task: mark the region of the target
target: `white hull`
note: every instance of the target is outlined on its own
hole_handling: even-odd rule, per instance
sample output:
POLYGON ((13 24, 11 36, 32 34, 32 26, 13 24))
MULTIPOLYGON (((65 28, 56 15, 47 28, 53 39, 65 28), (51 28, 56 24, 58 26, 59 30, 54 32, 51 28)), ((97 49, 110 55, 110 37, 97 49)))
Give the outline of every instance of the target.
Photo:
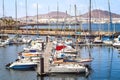
POLYGON ((14 62, 6 66, 8 69, 23 70, 31 70, 35 69, 36 66, 37 68, 37 63, 31 62, 25 62, 18 61, 14 62))
POLYGON ((105 44, 113 45, 112 44, 114 43, 111 41, 106 41, 108 40, 102 42, 105 44))
POLYGON ((80 65, 68 64, 62 64, 64 65, 59 65, 50 67, 49 72, 52 73, 84 73, 88 72, 88 69, 84 66, 80 65))
POLYGON ((117 42, 113 43, 113 46, 116 47, 120 47, 120 42, 117 42))
POLYGON ((6 45, 5 42, 0 42, 0 47, 4 47, 6 45))

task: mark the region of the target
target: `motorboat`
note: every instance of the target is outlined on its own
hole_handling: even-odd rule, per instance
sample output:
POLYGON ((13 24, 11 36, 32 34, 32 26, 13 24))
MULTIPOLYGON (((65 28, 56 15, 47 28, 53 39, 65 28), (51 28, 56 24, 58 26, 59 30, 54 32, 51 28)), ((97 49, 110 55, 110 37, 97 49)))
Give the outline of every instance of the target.
POLYGON ((37 68, 37 63, 28 61, 23 61, 19 60, 21 61, 16 61, 8 64, 7 63, 6 68, 10 69, 19 70, 35 70, 36 66, 37 68))

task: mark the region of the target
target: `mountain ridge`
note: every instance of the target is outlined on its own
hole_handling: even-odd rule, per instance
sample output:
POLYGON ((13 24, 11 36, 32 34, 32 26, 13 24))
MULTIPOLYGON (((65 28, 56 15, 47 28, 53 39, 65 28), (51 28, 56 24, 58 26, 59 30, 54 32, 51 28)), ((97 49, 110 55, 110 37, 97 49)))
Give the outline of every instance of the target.
MULTIPOLYGON (((53 18, 58 19, 56 18, 62 18, 73 17, 73 16, 67 13, 59 11, 51 11, 51 12, 44 14, 38 14, 38 18, 42 18, 40 19, 45 18, 49 19, 47 18, 53 18), (58 17, 57 16, 58 14, 58 17)), ((97 9, 95 9, 91 11, 91 18, 109 18, 109 11, 97 9)), ((112 19, 113 18, 120 18, 120 14, 113 13, 111 12, 112 19)), ((89 16, 88 17, 89 13, 88 11, 87 13, 79 15, 77 16, 84 18, 88 18, 89 16)), ((32 19, 30 18, 35 19, 36 19, 37 15, 33 16, 27 16, 28 19, 32 19)), ((20 18, 24 19, 27 17, 22 17, 20 18)))
MULTIPOLYGON (((109 14, 110 14, 109 11, 103 10, 95 9, 91 11, 91 18, 109 18, 110 17, 109 14)), ((111 11, 111 17, 114 18, 120 18, 120 15, 115 13, 112 13, 111 11)), ((80 17, 88 18, 89 16, 88 17, 89 12, 86 13, 79 16, 82 16, 80 17)))

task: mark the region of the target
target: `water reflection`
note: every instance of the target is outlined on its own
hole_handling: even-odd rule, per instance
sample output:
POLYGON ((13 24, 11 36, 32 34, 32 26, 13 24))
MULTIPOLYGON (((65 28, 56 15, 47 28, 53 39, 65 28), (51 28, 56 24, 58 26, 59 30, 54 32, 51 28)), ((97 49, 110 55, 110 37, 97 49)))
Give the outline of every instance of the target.
POLYGON ((52 75, 45 77, 38 77, 37 80, 88 80, 87 77, 84 77, 87 75, 83 74, 52 74, 52 75))

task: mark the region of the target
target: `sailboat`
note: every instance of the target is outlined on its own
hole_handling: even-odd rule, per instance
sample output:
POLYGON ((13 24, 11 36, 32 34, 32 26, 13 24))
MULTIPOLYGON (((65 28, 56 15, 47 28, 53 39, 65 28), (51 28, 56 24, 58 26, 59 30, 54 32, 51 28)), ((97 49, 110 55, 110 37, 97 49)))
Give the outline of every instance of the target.
MULTIPOLYGON (((109 26, 107 27, 110 27, 110 28, 108 28, 108 35, 111 27, 113 27, 112 26, 112 19, 110 6, 110 1, 108 0, 109 13, 109 18, 110 16, 109 22, 109 26)), ((107 37, 106 35, 106 40, 103 41, 103 43, 111 45, 113 44, 113 35, 111 39, 111 37, 109 34, 107 37)))
POLYGON ((7 40, 9 45, 15 44, 19 44, 22 43, 22 37, 23 36, 19 35, 18 30, 18 26, 17 13, 17 0, 15 0, 15 15, 16 19, 15 28, 15 32, 18 34, 13 35, 15 36, 7 40))
MULTIPOLYGON (((4 34, 4 30, 0 35, 0 47, 4 47, 7 43, 6 41, 9 37, 8 38, 8 34, 4 34)), ((4 10, 4 0, 3 1, 3 19, 5 19, 4 10)), ((5 24, 7 23, 3 23, 5 24)), ((3 29, 5 29, 4 27, 3 29)), ((6 25, 4 25, 4 26, 5 26, 6 25)))
MULTIPOLYGON (((101 22, 99 25, 98 37, 95 38, 93 42, 93 43, 98 44, 99 44, 103 43, 100 32, 101 22)), ((101 16, 100 17, 100 12, 98 13, 99 15, 99 20, 101 16)))
MULTIPOLYGON (((73 44, 73 40, 70 35, 66 36, 65 37, 64 43, 68 45, 72 45, 73 44)), ((68 16, 66 15, 68 15, 66 10, 66 14, 65 21, 64 19, 65 25, 63 26, 68 26, 66 25, 68 16)), ((69 23, 69 26, 72 26, 70 24, 72 23, 69 23)), ((64 31, 65 33, 65 30, 64 31)))
MULTIPOLYGON (((85 35, 85 40, 87 45, 89 56, 89 57, 85 59, 84 57, 83 60, 81 58, 81 62, 90 62, 94 59, 91 57, 90 47, 91 41, 90 40, 86 38, 86 37, 85 35)), ((89 33, 91 36, 91 0, 89 0, 89 33)))
MULTIPOLYGON (((10 63, 6 65, 6 68, 10 69, 19 70, 35 70, 36 66, 37 68, 37 63, 36 62, 32 62, 29 58, 25 58, 22 56, 18 56, 19 58, 14 62, 10 63)), ((34 56, 32 55, 34 54, 27 54, 27 56, 30 55, 34 56)), ((17 0, 15 0, 15 4, 17 4, 17 0)), ((20 54, 22 54, 21 52, 20 54)), ((27 3, 27 0, 26 1, 27 3)), ((17 8, 16 7, 16 9, 17 9, 17 8)), ((16 39, 17 41, 17 38, 16 39)))
POLYGON ((25 43, 27 44, 30 43, 31 39, 32 41, 31 37, 28 36, 28 35, 27 22, 28 22, 27 19, 27 0, 25 0, 26 10, 26 29, 27 33, 26 36, 24 36, 22 40, 24 44, 25 43))

